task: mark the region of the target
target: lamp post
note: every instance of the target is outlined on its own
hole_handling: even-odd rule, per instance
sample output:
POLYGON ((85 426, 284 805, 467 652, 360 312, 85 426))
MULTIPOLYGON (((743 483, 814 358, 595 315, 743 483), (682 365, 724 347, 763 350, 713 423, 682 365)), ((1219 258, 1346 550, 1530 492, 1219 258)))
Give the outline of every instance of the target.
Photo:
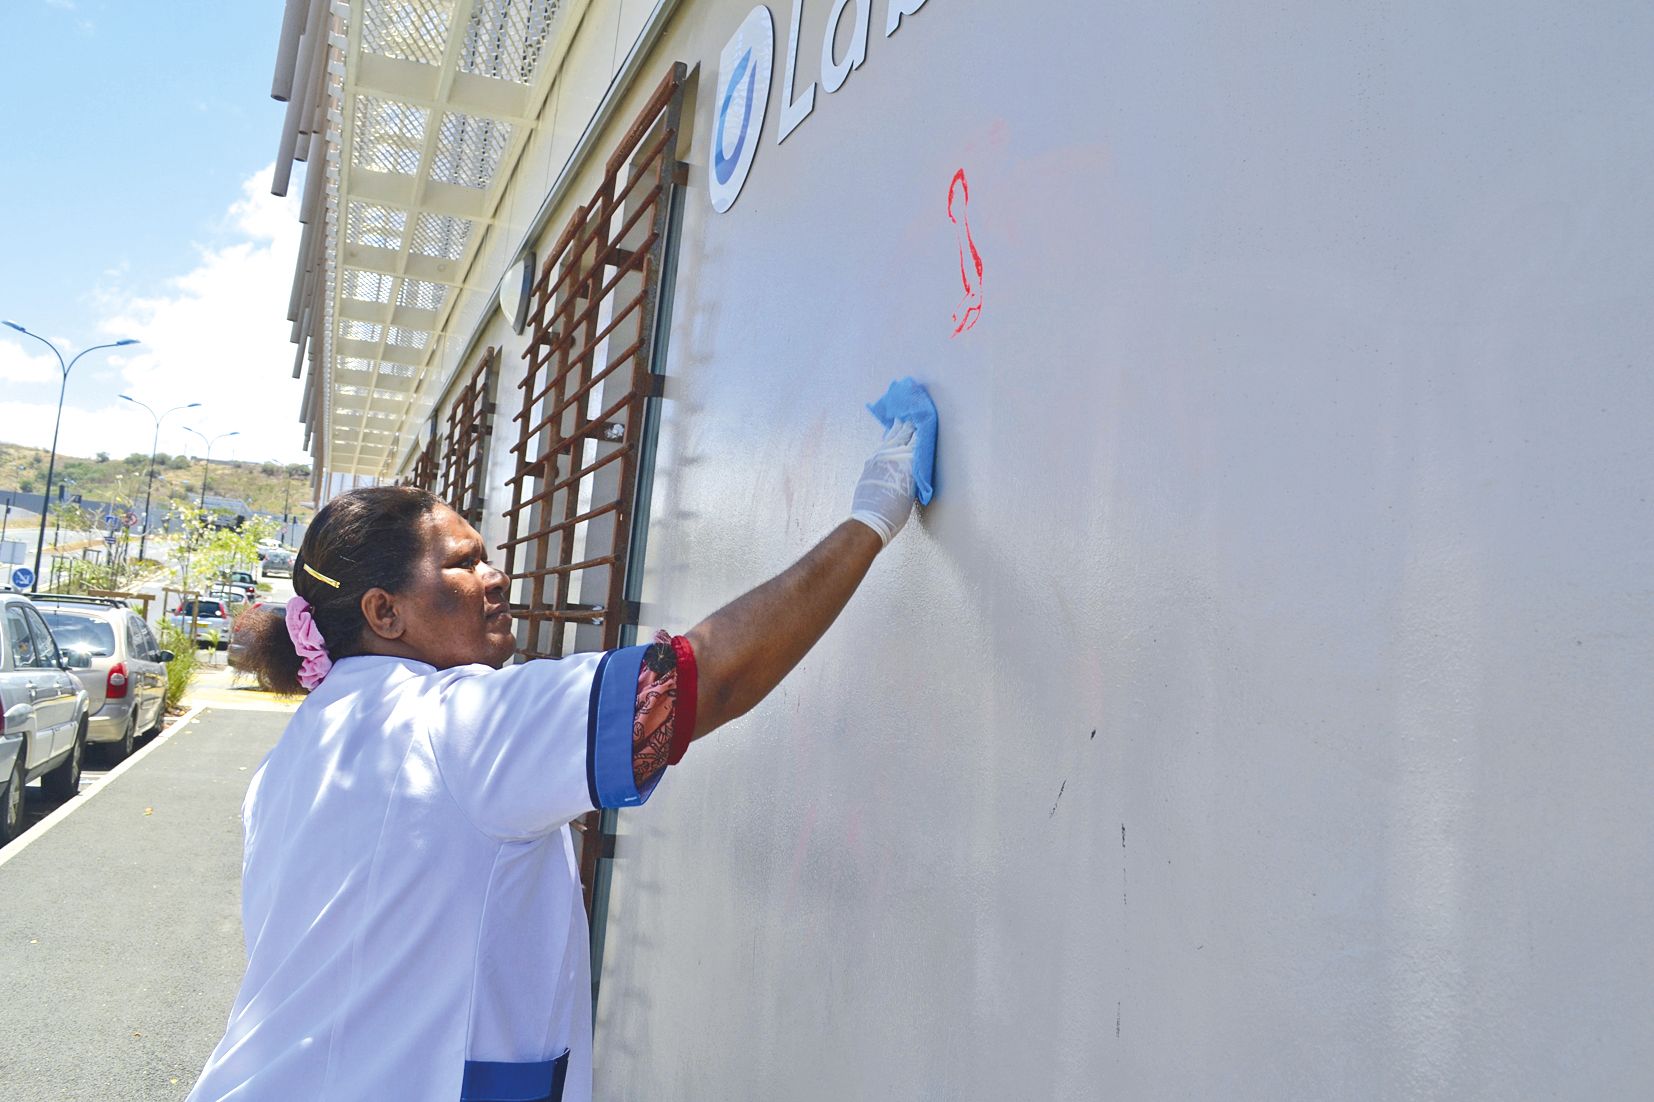
POLYGON ((203 440, 205 447, 202 489, 200 503, 201 510, 205 511, 205 499, 207 495, 207 482, 209 469, 211 448, 217 441, 240 434, 237 430, 215 436, 210 439, 204 434, 185 425, 185 431, 189 432, 203 440))
MULTIPOLYGON (((200 508, 204 515, 210 459, 211 446, 219 440, 240 434, 236 431, 220 434, 209 439, 206 435, 187 426, 183 426, 185 431, 195 435, 203 441, 205 446, 203 470, 203 479, 200 503, 200 508)), ((188 560, 186 556, 184 572, 184 577, 187 586, 188 568, 188 560)), ((194 537, 186 530, 186 540, 191 541, 194 537)))
POLYGON ((154 433, 148 471, 148 480, 146 485, 145 508, 143 519, 143 528, 140 539, 139 560, 144 560, 147 544, 147 531, 150 521, 151 499, 159 432, 163 420, 172 413, 191 408, 198 408, 202 403, 195 402, 169 409, 159 415, 150 407, 123 393, 120 397, 142 408, 154 418, 154 433))
POLYGON ((84 355, 95 350, 133 345, 140 342, 130 338, 93 346, 83 350, 66 363, 62 354, 52 342, 28 330, 17 322, 8 320, 0 323, 23 334, 39 341, 52 350, 60 365, 61 373, 60 393, 58 403, 39 528, 34 569, 34 583, 30 588, 38 591, 40 570, 46 527, 46 514, 50 507, 50 497, 55 466, 55 454, 59 436, 62 411, 68 377, 75 363, 84 355))

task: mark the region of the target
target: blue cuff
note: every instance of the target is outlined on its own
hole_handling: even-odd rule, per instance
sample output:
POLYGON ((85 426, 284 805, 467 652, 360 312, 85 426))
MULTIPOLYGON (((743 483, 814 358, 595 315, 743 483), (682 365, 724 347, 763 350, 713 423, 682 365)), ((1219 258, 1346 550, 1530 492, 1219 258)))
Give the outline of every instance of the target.
POLYGON ((647 644, 607 652, 602 658, 594 675, 588 718, 587 774, 591 802, 595 808, 615 808, 641 805, 648 799, 664 770, 659 773, 640 791, 635 784, 633 764, 633 735, 639 677, 647 644))

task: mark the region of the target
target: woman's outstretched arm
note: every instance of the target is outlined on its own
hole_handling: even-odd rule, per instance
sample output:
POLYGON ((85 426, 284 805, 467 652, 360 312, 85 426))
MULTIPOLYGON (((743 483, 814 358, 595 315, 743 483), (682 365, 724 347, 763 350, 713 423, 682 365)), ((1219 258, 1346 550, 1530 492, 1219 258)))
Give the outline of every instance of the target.
POLYGON ((694 739, 746 713, 773 690, 823 635, 844 608, 881 550, 905 523, 914 502, 913 426, 897 421, 865 467, 852 504, 852 519, 845 521, 786 571, 715 612, 686 634, 695 652, 698 687, 694 739))

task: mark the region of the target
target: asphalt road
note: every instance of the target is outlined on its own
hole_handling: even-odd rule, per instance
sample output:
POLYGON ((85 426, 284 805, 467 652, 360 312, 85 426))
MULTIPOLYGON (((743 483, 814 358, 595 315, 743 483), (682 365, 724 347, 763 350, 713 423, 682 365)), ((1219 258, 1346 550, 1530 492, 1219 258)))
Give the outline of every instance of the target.
POLYGON ((115 1102, 183 1099, 220 1035, 245 963, 239 916, 241 841, 239 806, 252 771, 282 732, 290 709, 253 693, 235 693, 239 703, 210 706, 123 771, 76 797, 67 816, 29 830, 21 850, 0 849, 0 1084, 8 1100, 98 1099, 115 1102))

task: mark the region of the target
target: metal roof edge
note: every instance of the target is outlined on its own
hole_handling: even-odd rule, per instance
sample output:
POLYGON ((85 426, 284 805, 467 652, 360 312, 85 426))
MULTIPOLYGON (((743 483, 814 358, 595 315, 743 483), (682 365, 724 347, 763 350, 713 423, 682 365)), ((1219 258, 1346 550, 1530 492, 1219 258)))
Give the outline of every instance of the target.
MULTIPOLYGON (((631 89, 641 71, 645 59, 658 43, 667 23, 683 0, 658 0, 624 61, 614 75, 607 90, 521 237, 506 255, 506 262, 494 279, 490 299, 497 298, 500 282, 534 241, 543 233, 552 213, 563 200, 600 134, 607 128, 626 93, 631 89)), ((432 409, 438 409, 449 396, 466 363, 470 361, 490 323, 492 310, 484 310, 466 340, 456 346, 459 352, 446 368, 441 385, 436 389, 432 409)), ((421 445, 416 439, 410 446, 396 470, 399 475, 417 454, 421 445)))

